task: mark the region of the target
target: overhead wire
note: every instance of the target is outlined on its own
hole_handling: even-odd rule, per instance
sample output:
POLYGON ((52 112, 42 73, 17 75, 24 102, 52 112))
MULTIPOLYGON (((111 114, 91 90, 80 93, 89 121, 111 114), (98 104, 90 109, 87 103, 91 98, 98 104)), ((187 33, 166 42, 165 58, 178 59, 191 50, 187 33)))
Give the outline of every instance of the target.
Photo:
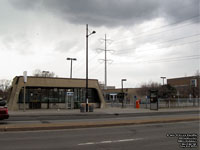
POLYGON ((161 63, 168 62, 180 61, 187 60, 196 59, 200 59, 200 55, 191 55, 187 56, 175 57, 160 59, 147 60, 143 61, 145 60, 138 61, 134 61, 130 62, 131 61, 127 62, 120 62, 120 64, 123 63, 138 63, 136 64, 141 63, 159 63, 163 62, 161 63))
MULTIPOLYGON (((184 39, 193 37, 198 36, 200 35, 200 33, 196 34, 195 34, 188 36, 178 38, 166 41, 157 43, 157 45, 162 45, 160 44, 172 42, 184 39)), ((135 49, 138 49, 136 48, 127 48, 129 49, 118 50, 118 52, 123 51, 123 52, 135 49)), ((117 53, 117 52, 116 51, 116 53, 117 53)))
POLYGON ((176 57, 168 58, 160 59, 150 60, 144 61, 142 62, 153 63, 168 62, 176 61, 180 61, 194 59, 199 59, 200 57, 200 55, 191 55, 189 56, 176 57))
MULTIPOLYGON (((160 29, 165 28, 169 26, 170 26, 182 23, 191 21, 196 18, 198 17, 198 19, 200 15, 198 15, 191 18, 187 19, 186 19, 179 21, 178 21, 174 23, 162 26, 158 28, 153 29, 148 31, 143 32, 137 35, 137 37, 130 37, 127 39, 137 39, 144 34, 145 34, 151 31, 160 29)), ((179 29, 193 24, 195 23, 191 22, 190 23, 182 25, 183 26, 178 26, 171 29, 166 30, 159 32, 151 34, 147 34, 147 36, 150 36, 159 34, 164 32, 171 31, 177 29, 179 29)), ((157 43, 160 44, 166 43, 168 42, 172 42, 183 39, 196 36, 200 35, 200 34, 195 34, 190 36, 184 37, 179 38, 177 39, 173 39, 168 41, 157 43)), ((98 65, 98 67, 94 66, 96 67, 89 68, 91 69, 91 73, 100 69, 101 65, 98 65)), ((119 54, 124 53, 129 53, 127 52, 124 52, 129 50, 130 53, 130 50, 136 49, 138 48, 128 48, 130 49, 118 50, 123 52, 119 53, 119 54)), ((75 67, 75 70, 80 70, 84 64, 83 63, 79 64, 81 63, 75 65, 79 67, 75 67)), ((96 55, 89 59, 89 60, 91 64, 91 60, 93 63, 93 61, 99 54, 97 53, 96 55)), ((200 41, 194 41, 190 42, 181 44, 179 45, 185 45, 187 44, 199 42, 200 41)), ((113 42, 114 43, 118 43, 118 42, 126 40, 127 38, 125 39, 121 39, 117 41, 113 42)), ((153 49, 155 50, 167 48, 169 47, 162 47, 164 48, 153 49)), ((197 59, 196 57, 194 58, 187 58, 190 59, 197 59)), ((174 45, 172 46, 168 46, 170 47, 174 47, 174 45)), ((164 61, 168 61, 166 60, 161 60, 164 61)), ((142 62, 146 62, 148 61, 144 61, 142 62)), ((199 21, 200 20, 196 21, 199 22, 199 21)), ((180 59, 179 57, 178 59, 180 59)), ((153 61, 152 59, 151 61, 153 61)), ((154 61, 156 61, 155 59, 154 61)), ((149 63, 151 63, 150 61, 149 63)))
MULTIPOLYGON (((142 34, 145 34, 151 31, 156 30, 167 27, 173 25, 179 24, 185 22, 187 22, 196 18, 199 18, 200 16, 200 15, 198 15, 189 19, 183 20, 179 22, 174 23, 162 26, 158 28, 153 29, 148 31, 137 34, 137 36, 135 37, 131 37, 123 38, 113 42, 113 46, 115 43, 118 43, 122 41, 124 41, 128 39, 136 39, 141 38, 139 37, 144 35, 142 34)), ((144 36, 150 36, 158 34, 165 32, 170 31, 181 28, 187 26, 192 25, 195 23, 193 22, 189 22, 189 23, 184 25, 175 27, 172 29, 165 30, 160 32, 148 34, 144 36)), ((198 23, 200 20, 197 20, 198 23)))
MULTIPOLYGON (((139 53, 142 52, 148 52, 146 51, 150 52, 164 49, 174 47, 172 48, 177 47, 184 46, 190 44, 198 43, 199 45, 200 41, 200 40, 198 41, 194 41, 186 43, 174 45, 172 45, 165 47, 157 48, 153 49, 149 49, 140 51, 138 51, 139 53)), ((127 56, 127 53, 124 54, 119 56, 129 57, 133 57, 133 55, 130 55, 130 52, 127 56)))

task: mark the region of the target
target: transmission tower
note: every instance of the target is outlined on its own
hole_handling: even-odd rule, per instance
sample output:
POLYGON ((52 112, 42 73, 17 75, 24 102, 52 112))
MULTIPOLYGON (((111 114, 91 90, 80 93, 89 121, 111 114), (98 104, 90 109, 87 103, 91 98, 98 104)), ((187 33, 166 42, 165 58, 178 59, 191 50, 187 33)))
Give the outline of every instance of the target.
POLYGON ((108 50, 107 47, 107 42, 112 40, 108 39, 107 38, 105 33, 105 39, 100 39, 103 40, 105 44, 105 48, 103 49, 98 49, 98 50, 106 52, 105 53, 105 58, 103 59, 99 59, 102 60, 105 62, 105 74, 104 85, 105 83, 104 87, 106 90, 107 84, 107 63, 108 61, 112 61, 113 60, 108 60, 107 57, 107 52, 110 51, 114 51, 112 50, 108 50))

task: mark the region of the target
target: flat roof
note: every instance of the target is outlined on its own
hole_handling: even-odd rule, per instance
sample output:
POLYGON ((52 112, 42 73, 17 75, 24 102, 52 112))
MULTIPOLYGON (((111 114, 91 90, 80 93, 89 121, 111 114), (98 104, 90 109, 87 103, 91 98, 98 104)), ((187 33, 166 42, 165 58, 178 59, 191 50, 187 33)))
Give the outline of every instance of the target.
POLYGON ((172 78, 168 78, 167 80, 182 79, 189 78, 198 78, 200 76, 186 76, 188 77, 184 77, 172 78))
MULTIPOLYGON (((87 80, 84 78, 71 78, 57 77, 47 77, 33 76, 26 76, 29 78, 39 78, 52 79, 60 79, 73 80, 87 80)), ((98 79, 87 79, 89 80, 93 80, 98 81, 98 79)), ((22 76, 15 76, 18 77, 24 77, 22 76)))

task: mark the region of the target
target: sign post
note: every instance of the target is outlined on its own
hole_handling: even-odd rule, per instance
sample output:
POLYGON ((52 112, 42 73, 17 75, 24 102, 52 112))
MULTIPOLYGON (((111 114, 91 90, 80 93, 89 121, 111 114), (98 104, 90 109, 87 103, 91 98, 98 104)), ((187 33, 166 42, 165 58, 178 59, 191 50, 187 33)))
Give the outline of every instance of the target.
POLYGON ((25 112, 26 107, 25 109, 26 106, 25 103, 26 93, 26 89, 27 75, 27 71, 25 71, 23 72, 24 86, 24 92, 23 105, 23 111, 25 112))
POLYGON ((147 95, 146 98, 146 109, 147 109, 148 97, 147 95))
POLYGON ((148 91, 150 92, 150 110, 158 110, 158 91, 156 90, 152 90, 148 91), (153 106, 155 107, 152 107, 153 106))
POLYGON ((179 99, 179 95, 180 95, 179 91, 177 91, 178 101, 178 108, 180 106, 179 99))

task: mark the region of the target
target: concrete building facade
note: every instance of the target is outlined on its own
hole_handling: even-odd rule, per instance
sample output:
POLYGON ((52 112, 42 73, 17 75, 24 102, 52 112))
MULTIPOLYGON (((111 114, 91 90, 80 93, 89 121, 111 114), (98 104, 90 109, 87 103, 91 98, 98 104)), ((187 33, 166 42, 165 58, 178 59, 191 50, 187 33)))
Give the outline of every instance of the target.
MULTIPOLYGON (((62 109, 75 109, 80 107, 81 103, 85 103, 86 79, 77 79, 61 78, 39 77, 35 77, 31 76, 27 77, 27 81, 25 84, 24 81, 23 76, 16 76, 13 80, 9 98, 8 99, 8 106, 9 110, 19 110, 24 108, 24 94, 25 96, 25 105, 26 109, 53 109, 57 108, 62 109), (25 87, 25 93, 24 90, 24 85, 25 87)), ((99 85, 98 80, 93 79, 89 79, 88 86, 88 95, 89 103, 93 104, 96 107, 101 108, 105 107, 105 103, 102 92, 99 85)))

